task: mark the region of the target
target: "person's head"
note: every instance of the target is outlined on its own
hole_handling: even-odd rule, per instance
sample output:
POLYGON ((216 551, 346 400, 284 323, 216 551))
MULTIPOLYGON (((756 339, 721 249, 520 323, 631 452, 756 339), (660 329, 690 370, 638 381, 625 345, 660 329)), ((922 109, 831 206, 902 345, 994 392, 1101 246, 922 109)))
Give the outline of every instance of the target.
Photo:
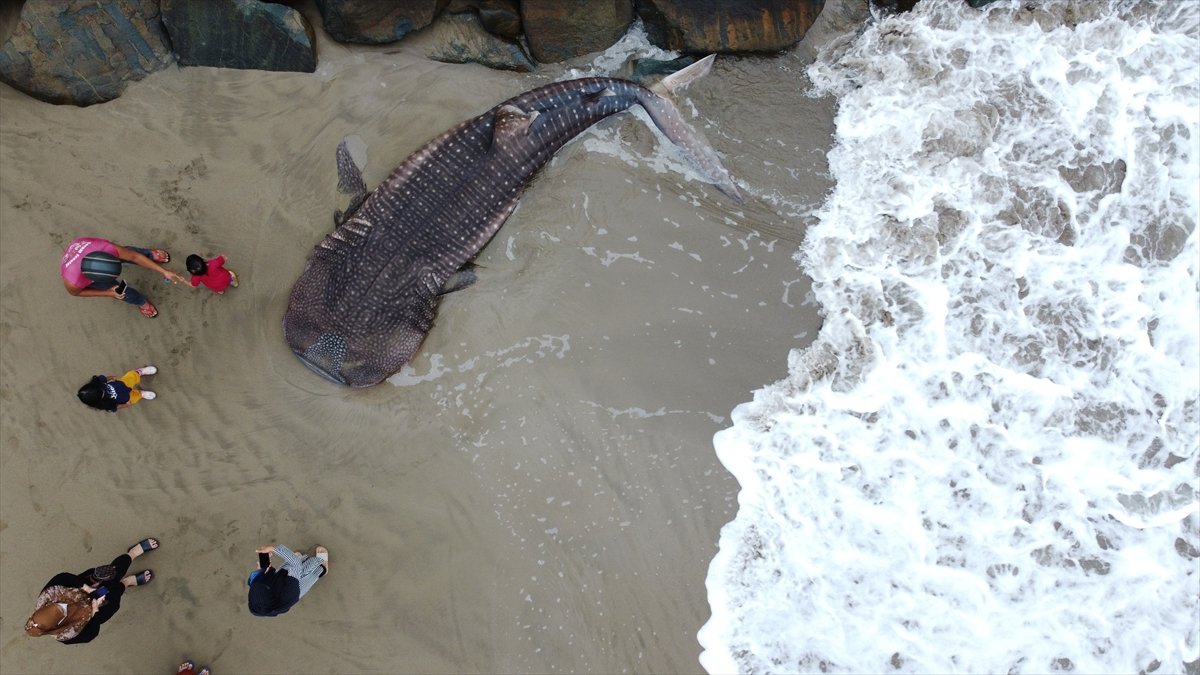
POLYGON ((253 578, 250 584, 248 595, 248 608, 254 616, 269 617, 284 613, 299 601, 299 583, 284 571, 271 569, 263 572, 253 578))
POLYGON ((100 377, 96 377, 78 389, 77 396, 80 401, 89 406, 101 410, 105 409, 104 404, 107 394, 107 390, 104 379, 100 377))
POLYGON ((26 622, 25 631, 27 635, 37 637, 54 632, 64 625, 70 612, 70 606, 65 603, 50 602, 35 611, 26 622))
POLYGON ((188 271, 194 275, 204 275, 207 271, 207 263, 200 255, 192 254, 187 256, 185 263, 188 271))

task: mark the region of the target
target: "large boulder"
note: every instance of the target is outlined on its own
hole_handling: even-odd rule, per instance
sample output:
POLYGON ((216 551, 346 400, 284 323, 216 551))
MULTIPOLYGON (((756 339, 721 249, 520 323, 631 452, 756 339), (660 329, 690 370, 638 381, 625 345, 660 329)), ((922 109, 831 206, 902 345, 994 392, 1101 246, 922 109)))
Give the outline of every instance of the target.
POLYGON ((512 40, 519 38, 522 33, 519 4, 517 0, 451 0, 449 5, 444 9, 448 13, 458 13, 473 12, 477 14, 484 28, 490 33, 497 36, 512 40))
POLYGON ((346 43, 375 44, 386 44, 398 41, 410 33, 430 25, 449 0, 317 0, 325 31, 335 40, 346 43))
POLYGON ((529 72, 535 69, 536 65, 526 53, 519 43, 495 35, 486 30, 480 17, 473 12, 453 13, 446 12, 428 28, 423 30, 415 39, 426 45, 425 54, 432 60, 449 63, 476 63, 495 69, 529 72))
POLYGON ((823 0, 742 0, 736 3, 725 0, 637 0, 637 10, 645 25, 648 36, 655 44, 667 49, 689 53, 776 52, 790 47, 800 40, 821 11, 823 0))
POLYGON ((313 72, 317 69, 312 27, 298 11, 287 6, 251 0, 161 0, 162 18, 181 66, 199 66, 276 71, 313 72))
POLYGON ((0 81, 46 102, 84 106, 112 100, 121 94, 129 82, 138 80, 175 63, 169 41, 160 20, 158 0, 26 0, 12 33, 0 50, 0 81))
POLYGON ((536 60, 543 63, 557 62, 608 48, 623 36, 633 22, 634 12, 631 0, 520 0, 521 18, 529 48, 536 60))

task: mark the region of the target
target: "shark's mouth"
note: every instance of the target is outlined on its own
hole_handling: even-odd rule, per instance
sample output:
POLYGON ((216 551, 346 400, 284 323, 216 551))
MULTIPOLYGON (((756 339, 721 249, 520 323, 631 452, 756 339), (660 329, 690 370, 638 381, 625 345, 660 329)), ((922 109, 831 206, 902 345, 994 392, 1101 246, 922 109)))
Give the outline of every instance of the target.
POLYGON ((324 334, 305 351, 294 350, 297 356, 305 366, 325 379, 335 383, 344 385, 348 384, 340 373, 342 369, 342 362, 346 352, 346 343, 344 338, 338 335, 324 334))

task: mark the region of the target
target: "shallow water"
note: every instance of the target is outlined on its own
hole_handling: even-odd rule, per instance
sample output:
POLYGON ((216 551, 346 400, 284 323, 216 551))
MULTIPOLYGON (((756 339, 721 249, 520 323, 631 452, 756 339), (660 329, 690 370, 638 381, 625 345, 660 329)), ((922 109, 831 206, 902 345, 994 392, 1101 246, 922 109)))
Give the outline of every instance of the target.
POLYGON ((827 50, 809 72, 819 93, 839 97, 831 172, 836 185, 797 257, 826 321, 814 346, 791 352, 787 378, 758 391, 714 440, 718 455, 740 483, 738 516, 725 527, 707 581, 713 616, 700 633, 703 666, 711 672, 1118 672, 1195 670, 1200 653, 1197 588, 1200 541, 1200 310, 1197 221, 1200 217, 1200 4, 1180 2, 998 2, 979 12, 959 2, 925 0, 910 14, 878 18, 866 31, 827 50))

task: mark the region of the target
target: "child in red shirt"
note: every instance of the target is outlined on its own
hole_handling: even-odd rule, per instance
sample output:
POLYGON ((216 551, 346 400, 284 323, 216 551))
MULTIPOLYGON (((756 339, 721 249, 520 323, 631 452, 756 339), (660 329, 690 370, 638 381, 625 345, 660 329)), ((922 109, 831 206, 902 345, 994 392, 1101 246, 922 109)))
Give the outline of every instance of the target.
POLYGON ((216 293, 221 294, 229 287, 237 288, 239 284, 237 275, 234 271, 224 268, 225 256, 219 256, 206 262, 200 255, 192 254, 186 258, 186 267, 192 276, 190 282, 193 287, 197 287, 202 283, 216 293))

